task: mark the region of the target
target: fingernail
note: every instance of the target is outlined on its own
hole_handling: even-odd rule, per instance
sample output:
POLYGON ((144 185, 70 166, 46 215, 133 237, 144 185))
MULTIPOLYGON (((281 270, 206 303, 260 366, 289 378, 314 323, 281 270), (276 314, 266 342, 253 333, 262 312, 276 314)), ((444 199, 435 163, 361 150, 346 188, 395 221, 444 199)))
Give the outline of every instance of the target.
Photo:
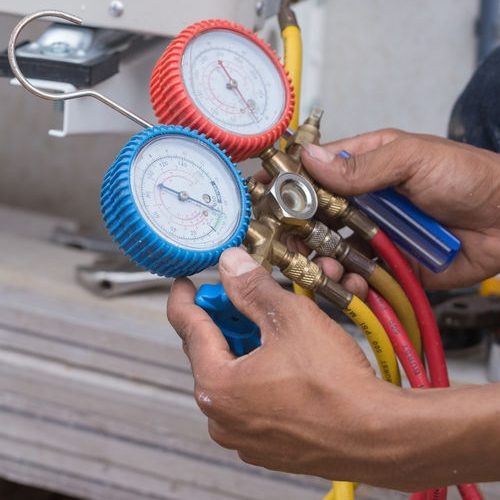
POLYGON ((233 276, 238 276, 251 271, 259 267, 259 265, 250 255, 240 248, 232 248, 224 251, 222 254, 219 261, 219 268, 227 274, 233 276))
POLYGON ((312 158, 318 161, 325 163, 329 163, 333 160, 335 156, 323 147, 313 144, 304 144, 304 148, 307 154, 312 158))

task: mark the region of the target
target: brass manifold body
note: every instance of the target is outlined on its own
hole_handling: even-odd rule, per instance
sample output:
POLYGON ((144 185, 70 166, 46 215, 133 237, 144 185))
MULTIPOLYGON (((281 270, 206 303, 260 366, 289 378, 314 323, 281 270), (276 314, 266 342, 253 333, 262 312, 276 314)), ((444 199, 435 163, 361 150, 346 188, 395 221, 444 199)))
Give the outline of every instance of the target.
POLYGON ((261 153, 262 166, 273 180, 266 186, 251 177, 247 179, 247 186, 252 198, 254 218, 251 222, 245 241, 246 250, 269 271, 276 265, 285 276, 303 288, 320 293, 343 309, 351 302, 352 294, 326 276, 318 265, 300 253, 289 250, 285 243, 290 234, 302 240, 316 255, 333 257, 338 260, 348 269, 366 277, 373 272, 373 262, 350 246, 338 233, 326 225, 347 225, 368 240, 375 234, 377 227, 357 210, 350 207, 349 203, 345 198, 329 193, 310 177, 303 167, 301 160, 301 149, 305 143, 319 144, 321 111, 315 108, 307 119, 288 140, 285 153, 271 146, 261 153))

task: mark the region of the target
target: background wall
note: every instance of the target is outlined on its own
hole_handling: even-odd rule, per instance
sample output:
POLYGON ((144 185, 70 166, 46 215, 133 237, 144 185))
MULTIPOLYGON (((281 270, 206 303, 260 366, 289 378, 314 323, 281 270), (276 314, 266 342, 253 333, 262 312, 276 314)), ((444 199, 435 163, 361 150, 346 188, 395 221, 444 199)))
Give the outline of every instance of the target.
MULTIPOLYGON (((297 9, 306 43, 303 111, 307 112, 311 105, 318 104, 324 107, 323 138, 327 140, 389 126, 415 131, 445 135, 449 113, 454 101, 466 83, 474 67, 476 43, 474 31, 479 5, 478 0, 420 0, 416 2, 397 0, 307 0, 297 9)), ((87 228, 100 228, 99 203, 99 189, 102 175, 127 137, 114 135, 73 137, 61 139, 52 138, 47 135, 53 116, 52 105, 9 85, 5 79, 0 79, 0 203, 76 218, 87 228)), ((9 33, 17 19, 9 16, 0 16, 0 47, 5 47, 9 33)), ((145 99, 147 99, 147 81, 145 81, 145 99)))

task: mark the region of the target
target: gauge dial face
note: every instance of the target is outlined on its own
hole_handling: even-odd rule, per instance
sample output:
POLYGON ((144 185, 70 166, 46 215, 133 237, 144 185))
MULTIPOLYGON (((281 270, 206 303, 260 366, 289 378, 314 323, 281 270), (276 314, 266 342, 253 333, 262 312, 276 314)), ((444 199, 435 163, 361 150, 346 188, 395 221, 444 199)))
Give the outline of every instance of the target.
POLYGON ((255 43, 243 35, 227 29, 215 29, 202 33, 191 40, 186 47, 182 59, 181 65, 183 81, 191 100, 208 119, 224 130, 241 135, 257 135, 273 128, 281 118, 286 104, 286 89, 282 76, 269 56, 255 43))
POLYGON ((238 180, 227 164, 214 152, 200 141, 180 136, 169 135, 156 138, 145 144, 137 154, 133 162, 130 174, 132 193, 137 206, 141 214, 150 227, 161 237, 179 247, 197 250, 208 250, 217 248, 229 240, 240 223, 242 212, 242 203, 238 180))

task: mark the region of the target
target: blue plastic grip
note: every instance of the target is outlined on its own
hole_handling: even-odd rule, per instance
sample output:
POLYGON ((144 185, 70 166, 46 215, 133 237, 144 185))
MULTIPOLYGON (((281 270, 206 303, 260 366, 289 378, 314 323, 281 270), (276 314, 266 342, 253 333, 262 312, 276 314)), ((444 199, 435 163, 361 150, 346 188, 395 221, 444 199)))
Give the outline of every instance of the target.
POLYGON ((259 327, 240 312, 231 302, 224 290, 222 284, 203 284, 200 288, 195 299, 195 303, 204 309, 221 330, 233 353, 237 356, 242 356, 252 351, 261 345, 261 337, 259 327))
MULTIPOLYGON (((384 190, 352 197, 353 202, 362 210, 388 234, 391 239, 433 272, 440 272, 446 269, 451 263, 460 249, 462 243, 453 234, 410 202, 409 200, 392 189, 388 188, 384 190)), ((346 158, 350 157, 349 153, 343 151, 338 155, 346 158)))

